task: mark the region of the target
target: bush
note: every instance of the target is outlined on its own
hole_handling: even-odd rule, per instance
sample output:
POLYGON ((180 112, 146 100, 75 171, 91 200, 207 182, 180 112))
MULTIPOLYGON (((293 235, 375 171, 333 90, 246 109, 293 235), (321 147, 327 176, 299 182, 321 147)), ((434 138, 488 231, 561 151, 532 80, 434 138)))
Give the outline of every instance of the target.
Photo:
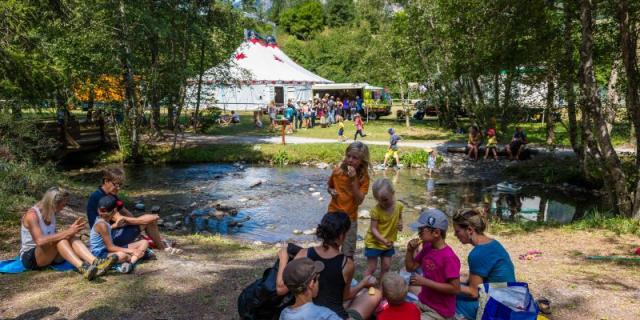
POLYGON ((287 164, 289 162, 290 158, 290 157, 286 150, 280 150, 276 152, 276 153, 273 157, 273 162, 278 165, 282 166, 287 164))

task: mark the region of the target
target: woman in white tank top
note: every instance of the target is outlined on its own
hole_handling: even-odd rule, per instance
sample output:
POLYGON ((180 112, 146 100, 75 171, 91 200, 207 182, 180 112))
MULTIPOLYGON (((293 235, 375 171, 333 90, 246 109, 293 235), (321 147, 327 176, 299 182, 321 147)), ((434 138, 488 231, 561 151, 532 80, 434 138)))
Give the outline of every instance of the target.
POLYGON ((63 231, 56 232, 56 214, 64 208, 69 198, 69 193, 63 189, 55 187, 49 189, 38 203, 24 214, 21 223, 21 241, 20 258, 26 269, 40 269, 63 259, 75 266, 86 279, 91 280, 97 276, 103 274, 115 263, 112 258, 100 259, 94 257, 82 241, 74 236, 85 228, 86 224, 83 218, 78 218, 73 224, 63 231))

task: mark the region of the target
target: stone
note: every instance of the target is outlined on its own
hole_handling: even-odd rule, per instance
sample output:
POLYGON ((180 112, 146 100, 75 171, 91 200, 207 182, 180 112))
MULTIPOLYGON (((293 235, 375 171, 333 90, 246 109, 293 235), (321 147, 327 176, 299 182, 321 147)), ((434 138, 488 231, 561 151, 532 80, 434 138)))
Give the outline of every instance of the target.
POLYGON ((262 179, 257 179, 250 183, 249 188, 252 188, 262 185, 263 181, 262 179))
POLYGON ((237 200, 240 202, 243 203, 248 201, 249 199, 243 197, 237 200))
POLYGON ((175 222, 174 225, 176 228, 181 226, 182 225, 182 221, 179 220, 175 222))
POLYGON ((317 197, 321 196, 321 193, 320 192, 314 192, 311 194, 313 197, 317 197))
POLYGON ((152 207, 151 210, 152 213, 158 213, 160 210, 160 206, 156 205, 152 207))
POLYGON ((182 214, 178 213, 174 214, 173 214, 169 217, 176 219, 182 219, 182 214))
POLYGON ((310 192, 314 192, 315 190, 315 188, 311 187, 309 187, 308 190, 310 192))
POLYGON ((438 200, 438 197, 437 196, 433 196, 432 195, 431 200, 436 201, 438 200))
POLYGON ((319 201, 323 201, 325 199, 323 197, 319 197, 318 199, 319 201))
POLYGON ((316 167, 320 169, 325 169, 329 167, 329 164, 324 162, 321 162, 316 164, 316 167))
POLYGON ((363 209, 358 212, 358 218, 365 219, 370 219, 370 212, 367 210, 363 209))
POLYGON ((255 245, 256 245, 260 246, 264 244, 262 241, 257 240, 252 243, 255 245))
POLYGON ((422 207, 420 206, 414 206, 414 209, 418 211, 421 211, 422 209, 422 207))
POLYGON ((135 209, 140 210, 145 210, 145 207, 144 203, 140 202, 139 202, 134 205, 135 209))
POLYGON ((316 233, 316 228, 311 228, 313 229, 304 230, 303 233, 305 235, 312 235, 316 233))
POLYGON ((192 202, 190 205, 191 208, 193 208, 197 206, 197 203, 196 202, 192 202))
POLYGON ((299 235, 303 234, 303 231, 298 229, 294 229, 296 230, 293 230, 293 234, 295 235, 299 235))
POLYGON ((165 223, 163 219, 158 219, 157 221, 157 225, 162 226, 163 226, 164 222, 165 223))
POLYGON ((447 203, 447 200, 443 198, 439 198, 441 199, 438 199, 438 203, 442 204, 447 203))

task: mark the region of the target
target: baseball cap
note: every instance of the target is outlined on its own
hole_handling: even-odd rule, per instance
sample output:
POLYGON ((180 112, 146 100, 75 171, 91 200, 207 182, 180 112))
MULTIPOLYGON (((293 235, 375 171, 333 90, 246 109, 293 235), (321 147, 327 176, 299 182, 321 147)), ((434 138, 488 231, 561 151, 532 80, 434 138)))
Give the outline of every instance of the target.
POLYGON ((324 268, 324 264, 319 261, 314 261, 307 257, 295 259, 288 263, 284 271, 283 276, 284 284, 292 291, 298 291, 310 281, 314 275, 320 273, 324 268))
POLYGON ((410 225, 414 230, 418 230, 419 228, 426 227, 437 229, 439 229, 446 232, 448 228, 448 218, 445 213, 437 209, 433 208, 429 208, 421 213, 417 221, 410 225))
POLYGON ((117 200, 112 196, 108 195, 101 198, 100 199, 98 203, 98 208, 102 209, 106 209, 107 211, 111 211, 115 209, 117 205, 117 200))

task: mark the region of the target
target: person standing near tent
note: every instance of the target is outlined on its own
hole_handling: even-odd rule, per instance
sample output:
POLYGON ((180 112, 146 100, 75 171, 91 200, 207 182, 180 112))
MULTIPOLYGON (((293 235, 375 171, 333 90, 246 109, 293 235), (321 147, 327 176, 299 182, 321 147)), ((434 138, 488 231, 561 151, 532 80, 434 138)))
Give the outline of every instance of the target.
POLYGON ((363 110, 363 99, 361 97, 357 96, 356 99, 356 110, 358 114, 364 115, 363 110))
POLYGON ((302 128, 302 127, 304 116, 303 106, 306 105, 306 102, 303 103, 302 101, 297 101, 295 105, 296 105, 296 118, 295 129, 297 130, 302 128))
MULTIPOLYGON (((329 123, 333 124, 336 123, 336 118, 335 101, 333 96, 331 96, 327 101, 326 103, 328 108, 329 116, 329 123)), ((327 96, 328 96, 328 94, 324 95, 327 96)))
POLYGON ((288 124, 289 128, 288 133, 293 133, 293 130, 295 109, 291 100, 292 99, 289 99, 285 110, 284 111, 284 116, 288 122, 288 124))
POLYGON ((353 116, 350 112, 350 102, 348 98, 345 98, 343 102, 343 109, 344 117, 349 119, 350 120, 354 120, 353 116))
POLYGON ((339 115, 344 119, 342 120, 347 120, 346 117, 346 116, 343 111, 343 104, 341 100, 341 98, 337 97, 336 100, 335 108, 337 115, 339 115))
POLYGON ((271 100, 268 105, 267 110, 268 113, 270 118, 271 125, 271 129, 275 131, 276 125, 276 121, 277 111, 276 104, 274 100, 271 100))

